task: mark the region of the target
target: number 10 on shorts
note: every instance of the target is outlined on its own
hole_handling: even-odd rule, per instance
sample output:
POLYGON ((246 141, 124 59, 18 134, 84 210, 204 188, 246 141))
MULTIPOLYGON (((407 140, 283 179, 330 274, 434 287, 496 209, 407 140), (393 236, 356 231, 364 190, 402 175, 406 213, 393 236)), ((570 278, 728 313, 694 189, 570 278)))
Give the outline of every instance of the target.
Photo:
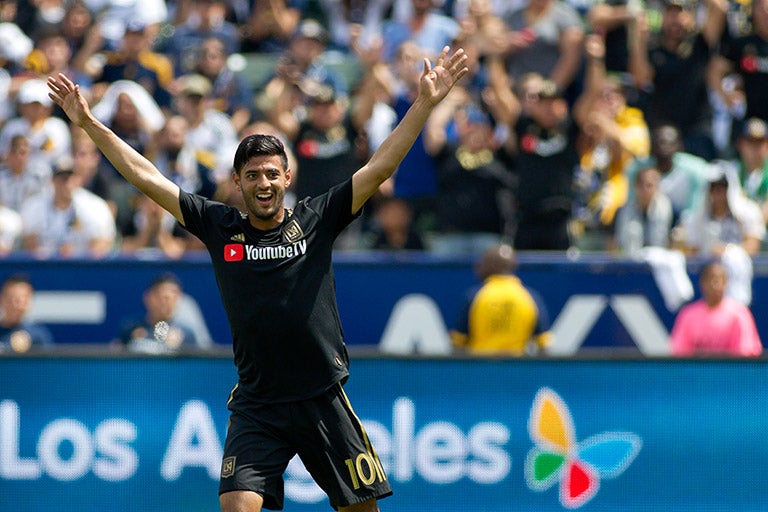
POLYGON ((359 489, 361 485, 371 485, 377 480, 381 482, 387 479, 380 462, 379 458, 375 454, 367 453, 359 453, 354 460, 350 458, 345 460, 348 469, 351 477, 354 489, 359 489))

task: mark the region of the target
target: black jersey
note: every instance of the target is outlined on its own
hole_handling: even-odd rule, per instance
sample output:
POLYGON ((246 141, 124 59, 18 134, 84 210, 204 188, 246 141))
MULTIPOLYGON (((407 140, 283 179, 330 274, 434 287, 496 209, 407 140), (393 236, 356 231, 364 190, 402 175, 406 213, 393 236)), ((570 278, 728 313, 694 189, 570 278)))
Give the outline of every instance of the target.
POLYGON ((282 402, 305 399, 318 395, 348 376, 348 360, 335 295, 335 283, 332 265, 332 248, 335 238, 356 217, 351 214, 352 186, 350 179, 319 196, 300 201, 293 210, 288 210, 281 225, 269 231, 256 230, 249 222, 247 215, 230 206, 181 191, 180 202, 186 228, 204 242, 211 256, 216 278, 233 336, 234 359, 239 373, 239 384, 233 402, 282 402))

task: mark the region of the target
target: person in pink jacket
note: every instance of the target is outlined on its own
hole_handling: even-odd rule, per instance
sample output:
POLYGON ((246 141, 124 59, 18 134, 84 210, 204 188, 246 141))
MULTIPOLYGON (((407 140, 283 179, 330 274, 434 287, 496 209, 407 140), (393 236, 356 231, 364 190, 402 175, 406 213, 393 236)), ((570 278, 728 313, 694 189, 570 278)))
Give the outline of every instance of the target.
POLYGON ((683 307, 676 318, 671 334, 671 353, 676 356, 709 355, 744 356, 759 356, 762 351, 762 346, 751 311, 743 304, 724 295, 727 278, 725 267, 719 262, 712 262, 705 265, 701 272, 699 283, 702 298, 683 307))

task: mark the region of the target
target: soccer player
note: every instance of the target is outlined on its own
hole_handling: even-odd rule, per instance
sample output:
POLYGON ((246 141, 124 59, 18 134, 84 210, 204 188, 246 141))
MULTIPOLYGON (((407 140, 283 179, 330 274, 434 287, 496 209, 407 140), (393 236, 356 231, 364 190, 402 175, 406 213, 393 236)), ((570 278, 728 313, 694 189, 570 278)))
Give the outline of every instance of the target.
POLYGON ((247 207, 244 211, 185 192, 163 176, 151 163, 94 118, 77 85, 63 75, 48 78, 51 98, 63 109, 74 124, 84 129, 120 173, 132 184, 162 206, 207 245, 233 336, 234 360, 240 377, 227 402, 231 414, 223 458, 219 492, 222 512, 259 512, 261 508, 280 509, 283 505, 283 473, 290 459, 297 453, 320 487, 328 494, 331 506, 343 512, 377 512, 377 500, 392 493, 380 461, 341 387, 348 377, 348 356, 343 340, 335 295, 331 260, 333 240, 360 213, 364 204, 393 172, 411 147, 432 110, 467 71, 466 56, 462 48, 452 52, 446 46, 433 65, 425 58, 418 96, 405 117, 365 165, 349 179, 321 195, 300 201, 293 210, 284 208, 284 194, 292 179, 283 145, 273 136, 251 135, 242 140, 236 151, 232 178, 247 207))

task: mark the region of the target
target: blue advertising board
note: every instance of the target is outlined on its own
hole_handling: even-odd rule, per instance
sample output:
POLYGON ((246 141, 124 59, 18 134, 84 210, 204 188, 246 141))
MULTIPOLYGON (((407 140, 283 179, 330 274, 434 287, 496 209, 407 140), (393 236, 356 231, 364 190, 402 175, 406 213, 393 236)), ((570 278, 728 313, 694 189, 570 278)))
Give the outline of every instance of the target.
MULTIPOLYGON (((556 334, 554 348, 556 355, 574 354, 582 347, 630 349, 648 355, 663 355, 676 312, 667 307, 650 267, 645 263, 602 254, 583 255, 576 259, 559 254, 520 254, 519 274, 525 283, 538 291, 547 307, 556 334)), ((26 259, 18 256, 0 260, 0 279, 16 271, 29 274, 37 291, 34 311, 39 319, 50 327, 58 343, 105 343, 115 338, 124 320, 143 316, 142 292, 159 273, 169 271, 177 274, 187 295, 197 306, 214 342, 223 345, 231 344, 231 336, 208 255, 169 261, 117 258, 98 261, 82 260, 59 261, 26 259)), ((439 258, 428 254, 339 254, 333 257, 339 308, 347 345, 386 346, 388 337, 423 341, 437 350, 421 350, 420 353, 439 353, 440 343, 447 343, 446 330, 452 326, 461 308, 466 289, 477 284, 470 259, 439 258)), ((755 259, 752 310, 768 301, 768 256, 755 259)), ((768 337, 768 315, 755 314, 757 327, 764 340, 768 337)), ((689 259, 688 272, 695 285, 701 262, 689 259)), ((393 353, 412 353, 417 351, 405 346, 393 353)))
MULTIPOLYGON (((377 450, 396 494, 380 503, 382 511, 416 512, 422 510, 495 512, 580 509, 599 512, 708 511, 764 512, 768 507, 764 476, 768 473, 768 364, 767 360, 565 359, 495 360, 406 358, 353 358, 347 392, 377 450)), ((236 374, 231 361, 225 358, 34 358, 0 357, 0 510, 20 512, 92 512, 110 510, 125 512, 218 511, 217 486, 227 419, 225 403, 236 374)), ((294 459, 286 475, 286 510, 301 512, 331 510, 325 497, 308 477, 299 461, 294 459)))

